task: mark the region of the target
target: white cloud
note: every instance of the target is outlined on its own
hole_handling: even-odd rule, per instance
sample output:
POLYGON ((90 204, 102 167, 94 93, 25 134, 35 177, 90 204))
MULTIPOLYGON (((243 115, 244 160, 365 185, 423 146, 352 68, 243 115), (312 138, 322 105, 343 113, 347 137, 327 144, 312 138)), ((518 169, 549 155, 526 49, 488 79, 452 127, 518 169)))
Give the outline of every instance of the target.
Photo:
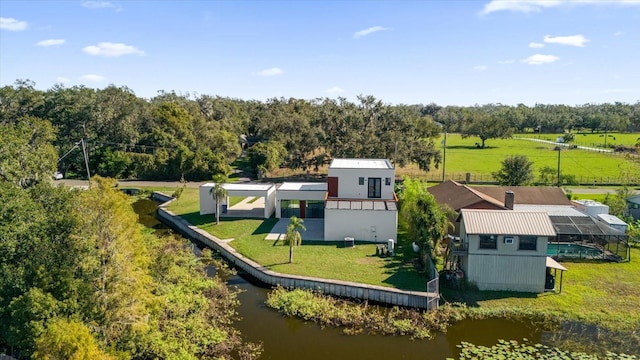
POLYGON ((86 8, 91 9, 96 9, 113 8, 119 11, 121 6, 117 6, 112 3, 108 1, 92 1, 88 0, 86 1, 82 1, 81 5, 86 8))
POLYGON ((582 35, 559 36, 553 37, 554 36, 544 35, 544 42, 547 43, 559 44, 564 45, 580 47, 584 47, 584 44, 590 41, 582 35))
POLYGON ((337 86, 335 86, 325 90, 324 92, 331 94, 337 94, 345 92, 343 91, 345 90, 337 86))
POLYGON ((618 31, 614 33, 613 36, 617 36, 616 37, 620 36, 625 35, 625 32, 622 31, 618 31))
POLYGON ((516 60, 512 59, 508 59, 506 60, 502 60, 498 61, 498 64, 503 64, 501 65, 508 64, 512 64, 516 62, 516 60))
POLYGON ((481 71, 483 71, 487 70, 488 67, 485 65, 477 65, 473 67, 473 69, 481 71))
POLYGON ((492 0, 484 6, 482 14, 488 14, 494 12, 503 11, 532 12, 539 12, 542 8, 553 7, 561 5, 562 1, 556 0, 492 0))
POLYGON ((261 76, 267 77, 280 75, 284 73, 285 72, 281 69, 277 67, 272 67, 274 68, 265 69, 257 73, 260 77, 261 76))
POLYGON ((46 39, 48 40, 43 40, 36 43, 36 46, 46 47, 53 46, 61 45, 65 43, 65 40, 63 39, 46 39))
POLYGON ((103 76, 95 74, 85 74, 87 75, 82 75, 80 78, 81 80, 93 82, 102 82, 106 80, 107 79, 103 76))
POLYGON ((26 30, 28 27, 28 23, 25 21, 20 21, 16 19, 12 18, 8 18, 0 17, 0 29, 5 29, 11 31, 19 31, 26 30))
POLYGON ((56 82, 61 83, 69 83, 71 80, 68 78, 59 76, 59 77, 56 78, 56 82))
POLYGON ((530 42, 528 46, 531 48, 543 48, 545 45, 546 44, 534 42, 530 42))
POLYGON ((358 31, 353 34, 353 38, 356 39, 369 35, 376 32, 389 30, 387 28, 380 26, 374 26, 369 28, 358 31))
POLYGON ((559 57, 552 55, 535 54, 521 61, 530 65, 540 65, 545 64, 552 63, 560 59, 559 58, 559 57))
POLYGON ((83 51, 88 54, 97 56, 116 57, 126 55, 135 54, 140 55, 144 55, 144 52, 140 50, 133 46, 120 43, 102 42, 97 45, 91 45, 84 48, 83 47, 83 51))
POLYGON ((525 12, 523 13, 539 12, 546 8, 560 7, 564 6, 568 7, 572 6, 589 5, 599 5, 603 6, 608 5, 640 5, 640 0, 609 0, 605 1, 599 0, 492 0, 485 4, 483 9, 480 13, 484 15, 494 12, 504 11, 525 12))

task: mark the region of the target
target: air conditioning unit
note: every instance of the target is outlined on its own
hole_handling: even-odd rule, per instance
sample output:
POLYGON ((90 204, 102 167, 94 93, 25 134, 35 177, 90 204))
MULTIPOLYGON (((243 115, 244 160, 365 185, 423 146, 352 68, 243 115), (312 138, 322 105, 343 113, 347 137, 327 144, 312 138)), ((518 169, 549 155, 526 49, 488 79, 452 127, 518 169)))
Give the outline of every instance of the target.
POLYGON ((514 242, 514 238, 512 237, 505 237, 504 239, 504 243, 507 244, 513 244, 514 242))

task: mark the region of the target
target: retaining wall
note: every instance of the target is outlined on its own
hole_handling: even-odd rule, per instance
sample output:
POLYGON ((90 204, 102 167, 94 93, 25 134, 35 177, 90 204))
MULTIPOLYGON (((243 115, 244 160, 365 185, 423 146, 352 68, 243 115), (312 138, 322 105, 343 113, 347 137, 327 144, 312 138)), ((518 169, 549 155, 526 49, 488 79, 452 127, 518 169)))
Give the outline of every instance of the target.
POLYGON ((161 221, 190 238, 194 239, 219 252, 225 259, 238 268, 264 283, 273 286, 279 285, 288 288, 299 288, 319 291, 325 294, 377 302, 386 304, 425 309, 437 309, 439 304, 439 293, 407 291, 391 288, 337 280, 301 276, 277 273, 245 257, 226 243, 193 225, 163 207, 174 200, 169 196, 157 192, 151 197, 158 201, 169 201, 160 205, 158 209, 158 217, 161 221))

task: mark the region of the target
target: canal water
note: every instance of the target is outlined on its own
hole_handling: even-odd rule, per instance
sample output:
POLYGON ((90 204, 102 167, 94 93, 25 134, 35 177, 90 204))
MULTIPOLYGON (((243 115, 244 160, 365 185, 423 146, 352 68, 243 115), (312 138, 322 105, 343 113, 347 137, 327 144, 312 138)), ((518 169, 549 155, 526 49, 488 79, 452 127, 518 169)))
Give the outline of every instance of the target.
MULTIPOLYGON (((306 322, 297 318, 286 317, 279 313, 268 308, 265 303, 269 289, 258 287, 240 276, 234 275, 228 279, 228 285, 237 287, 242 291, 239 295, 240 305, 237 311, 241 318, 235 325, 241 332, 245 340, 263 344, 262 359, 285 359, 302 358, 306 360, 325 359, 443 359, 458 356, 457 345, 464 341, 478 345, 491 346, 497 343, 499 339, 520 341, 525 338, 534 343, 544 343, 551 337, 573 337, 570 333, 562 334, 552 334, 536 329, 532 324, 502 319, 472 320, 461 321, 450 327, 446 333, 441 333, 429 340, 412 340, 408 337, 372 335, 365 334, 355 335, 345 335, 340 328, 321 327, 312 322, 306 322)), ((155 218, 156 203, 150 200, 138 200, 133 204, 134 210, 138 213, 141 223, 158 231, 166 231, 166 227, 155 218)))

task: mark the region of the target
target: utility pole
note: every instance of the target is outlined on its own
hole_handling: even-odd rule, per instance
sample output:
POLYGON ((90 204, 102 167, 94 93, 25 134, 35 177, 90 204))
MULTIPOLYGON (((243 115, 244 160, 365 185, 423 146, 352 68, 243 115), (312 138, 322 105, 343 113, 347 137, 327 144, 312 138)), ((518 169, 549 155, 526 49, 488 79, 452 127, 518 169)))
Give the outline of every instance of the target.
POLYGON ((89 162, 86 143, 86 128, 84 122, 82 126, 83 128, 83 136, 81 140, 81 142, 83 154, 88 179, 89 189, 91 189, 91 177, 89 167, 89 162))
POLYGON ((445 128, 444 132, 443 149, 443 166, 442 181, 443 183, 446 179, 446 150, 447 132, 445 128))
POLYGON ((560 157, 561 147, 559 146, 555 146, 557 147, 553 150, 557 150, 558 154, 557 174, 557 187, 561 187, 561 180, 560 163, 561 159, 560 157))

